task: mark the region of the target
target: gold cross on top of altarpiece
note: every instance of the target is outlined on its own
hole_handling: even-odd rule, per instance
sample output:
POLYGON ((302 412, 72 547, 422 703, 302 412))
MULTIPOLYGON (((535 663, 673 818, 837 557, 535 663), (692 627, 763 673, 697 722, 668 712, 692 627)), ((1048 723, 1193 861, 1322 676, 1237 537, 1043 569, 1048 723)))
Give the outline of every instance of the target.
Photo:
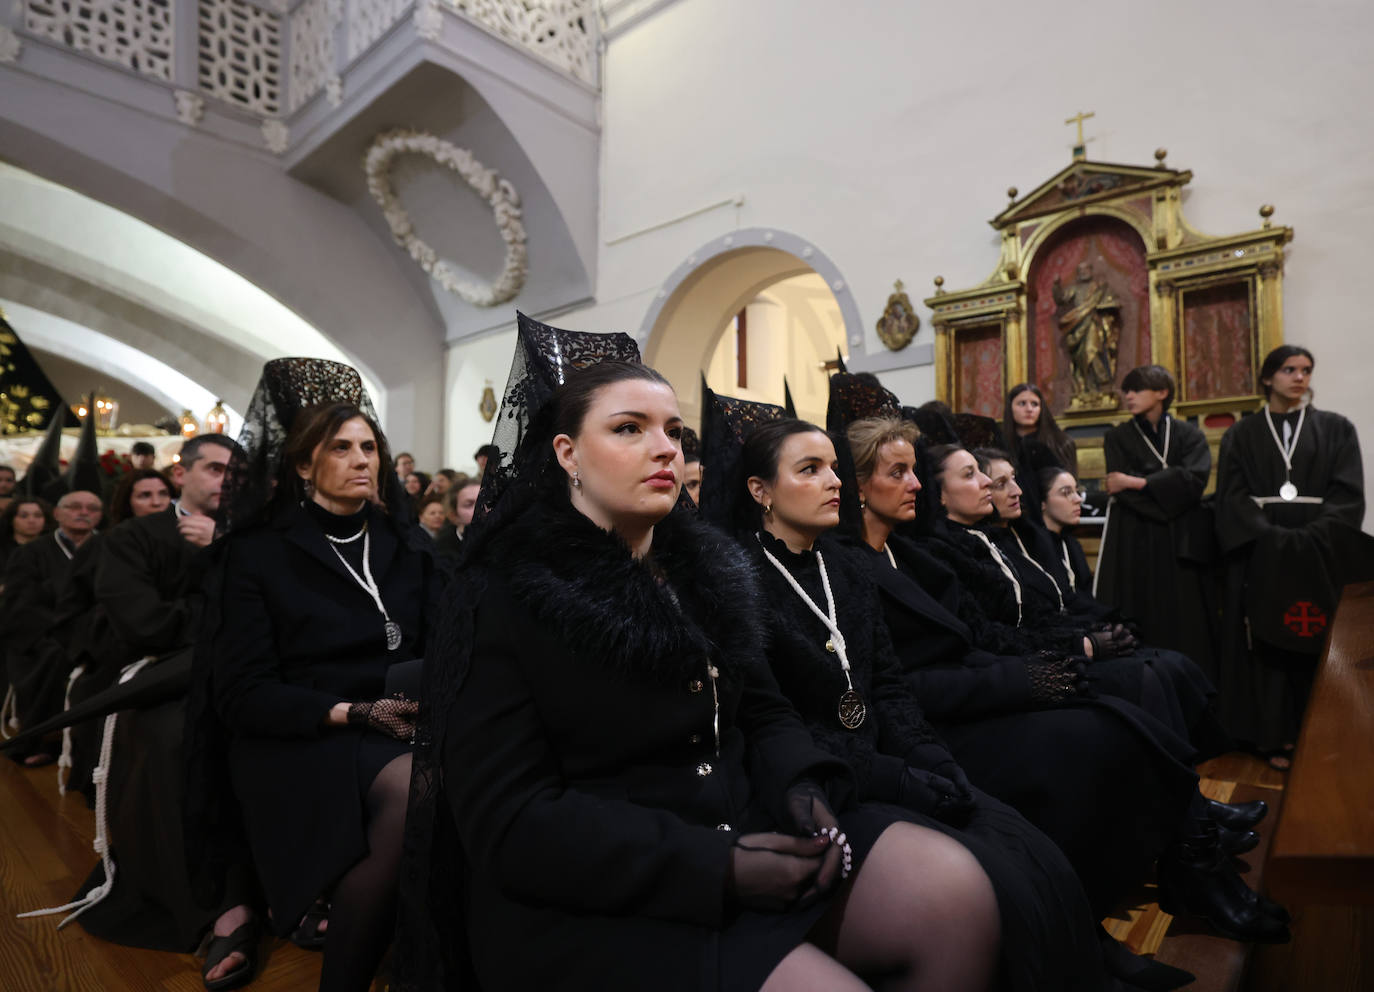
POLYGON ((1065 120, 1064 124, 1077 124, 1077 140, 1073 150, 1073 160, 1086 160, 1086 149, 1083 131, 1083 121, 1095 117, 1095 112, 1080 112, 1065 120))

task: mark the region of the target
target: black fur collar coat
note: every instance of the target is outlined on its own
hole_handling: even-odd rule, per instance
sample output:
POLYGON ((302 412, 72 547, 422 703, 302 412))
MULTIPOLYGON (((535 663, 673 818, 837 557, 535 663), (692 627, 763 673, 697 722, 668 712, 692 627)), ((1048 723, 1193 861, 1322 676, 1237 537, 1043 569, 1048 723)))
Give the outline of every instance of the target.
POLYGON ((785 789, 804 777, 825 786, 837 811, 853 801, 849 768, 817 748, 766 667, 757 580, 747 557, 730 540, 688 515, 674 514, 656 526, 651 552, 643 559, 570 507, 535 505, 492 537, 473 568, 486 584, 474 608, 470 660, 445 723, 442 750, 444 793, 470 867, 469 936, 477 976, 487 988, 614 987, 675 988, 713 987, 695 969, 710 968, 720 929, 730 924, 726 891, 731 846, 740 832, 780 828, 785 789))

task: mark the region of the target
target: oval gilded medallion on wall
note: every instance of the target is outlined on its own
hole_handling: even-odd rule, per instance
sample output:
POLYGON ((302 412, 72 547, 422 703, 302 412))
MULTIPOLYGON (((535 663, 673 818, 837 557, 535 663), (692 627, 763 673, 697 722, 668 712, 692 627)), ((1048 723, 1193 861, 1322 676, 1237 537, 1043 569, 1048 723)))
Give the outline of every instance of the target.
POLYGON ((479 411, 485 422, 490 422, 494 417, 498 409, 493 387, 492 383, 488 380, 483 391, 479 405, 479 411))
POLYGON ((919 319, 904 288, 903 282, 899 279, 894 284, 894 291, 889 297, 884 310, 876 326, 877 334, 884 345, 894 351, 900 350, 910 343, 919 327, 919 319))

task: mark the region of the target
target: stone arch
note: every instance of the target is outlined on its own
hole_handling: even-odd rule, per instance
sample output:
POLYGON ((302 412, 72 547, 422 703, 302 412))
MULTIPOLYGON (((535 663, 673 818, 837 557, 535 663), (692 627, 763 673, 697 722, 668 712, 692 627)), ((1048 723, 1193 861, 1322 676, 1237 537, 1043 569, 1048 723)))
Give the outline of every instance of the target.
POLYGON ((738 230, 708 243, 686 258, 662 284, 636 335, 645 361, 664 373, 677 389, 685 417, 694 421, 701 411, 698 371, 713 352, 731 317, 768 287, 788 278, 815 273, 824 279, 839 306, 851 360, 863 357, 865 345, 858 307, 839 268, 817 248, 797 235, 767 227, 738 230))

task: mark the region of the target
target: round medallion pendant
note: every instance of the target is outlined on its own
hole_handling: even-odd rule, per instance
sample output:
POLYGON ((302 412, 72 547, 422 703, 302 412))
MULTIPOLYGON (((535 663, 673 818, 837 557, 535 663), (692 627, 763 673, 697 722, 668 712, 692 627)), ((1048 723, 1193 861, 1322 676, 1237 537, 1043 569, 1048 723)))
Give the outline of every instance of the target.
POLYGON ((1280 497, 1285 501, 1292 501, 1297 497, 1298 493, 1297 487, 1291 481, 1287 481, 1280 487, 1279 492, 1280 497))
POLYGON ((866 717, 866 706, 861 696, 850 688, 844 692, 839 699, 838 714, 840 722, 845 728, 853 730, 862 725, 866 717))
POLYGON ((393 621, 388 620, 385 624, 385 633, 387 648, 390 652, 398 649, 402 641, 402 633, 400 625, 393 621))

